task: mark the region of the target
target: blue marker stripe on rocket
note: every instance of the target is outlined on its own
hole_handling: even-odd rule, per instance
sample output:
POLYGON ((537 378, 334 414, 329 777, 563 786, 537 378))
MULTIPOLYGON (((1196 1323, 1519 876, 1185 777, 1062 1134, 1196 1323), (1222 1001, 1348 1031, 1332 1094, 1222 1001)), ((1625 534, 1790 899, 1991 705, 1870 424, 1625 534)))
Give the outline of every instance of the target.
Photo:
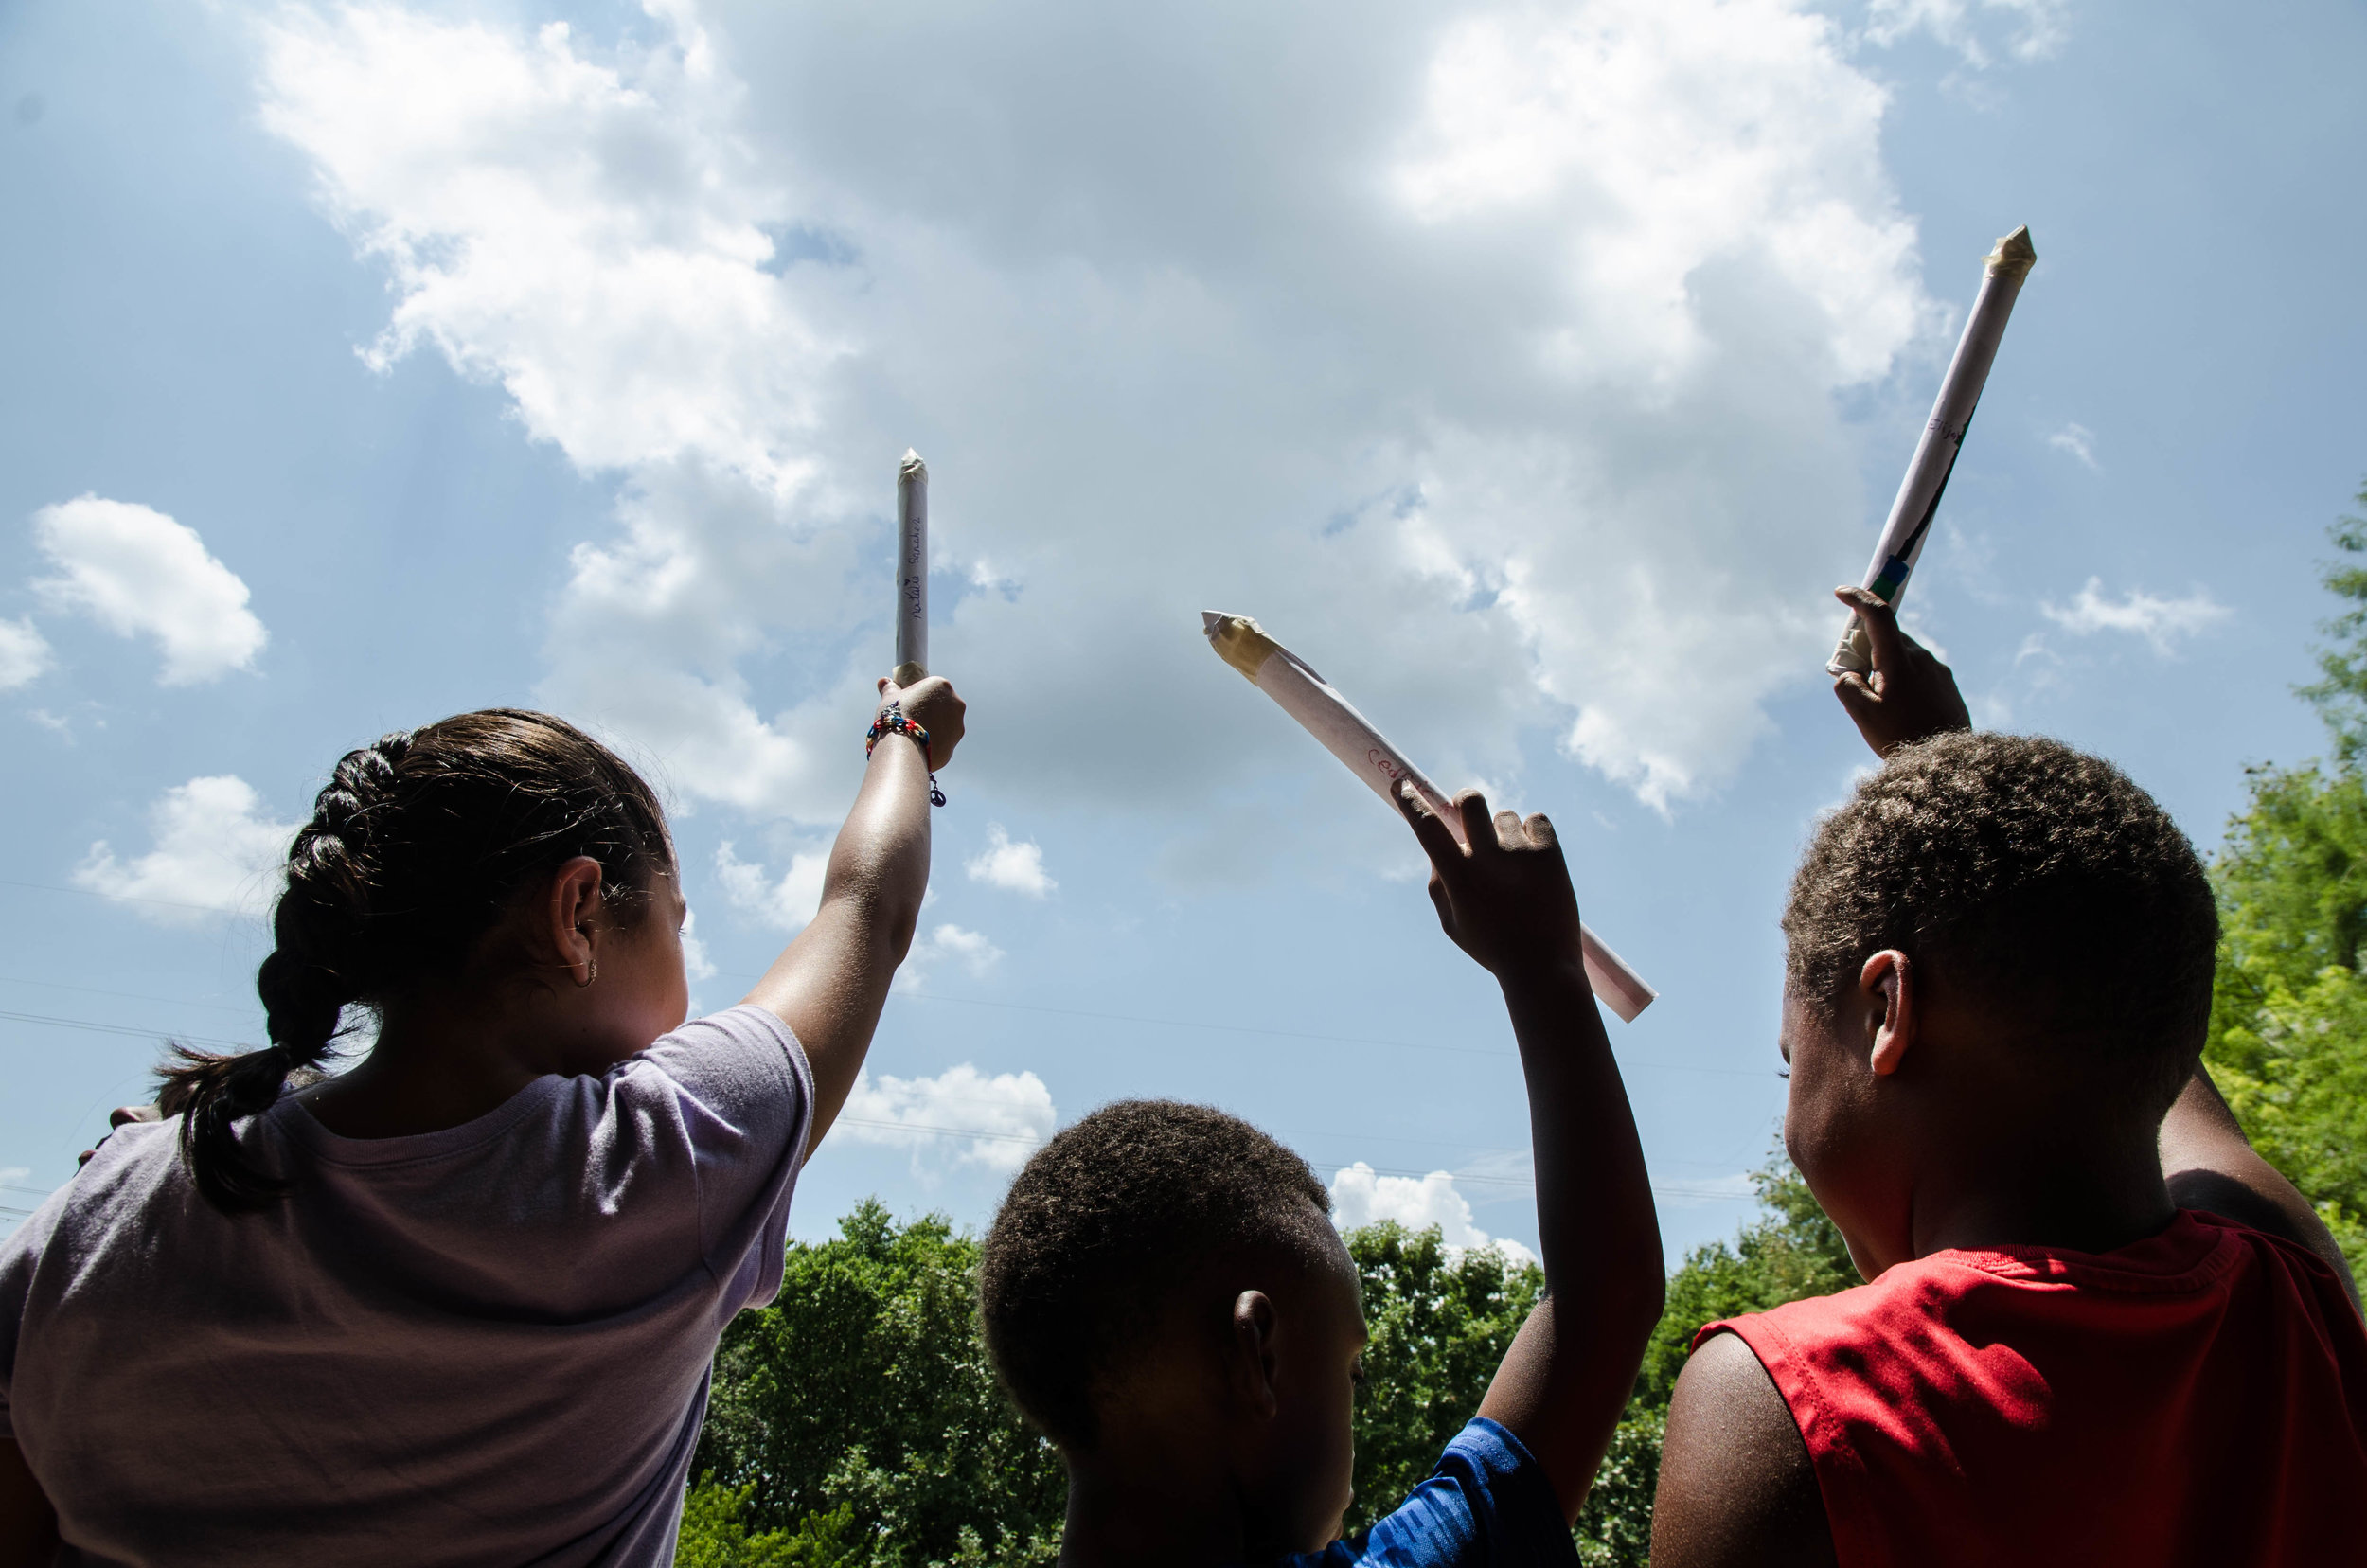
POLYGON ((1895 555, 1887 559, 1869 589, 1887 603, 1894 602, 1910 575, 1911 566, 1902 557, 1895 555))

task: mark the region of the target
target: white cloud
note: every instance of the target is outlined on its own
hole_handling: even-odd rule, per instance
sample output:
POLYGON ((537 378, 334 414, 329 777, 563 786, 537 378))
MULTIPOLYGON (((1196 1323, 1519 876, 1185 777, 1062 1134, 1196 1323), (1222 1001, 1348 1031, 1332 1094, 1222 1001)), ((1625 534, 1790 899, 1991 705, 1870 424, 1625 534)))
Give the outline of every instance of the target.
POLYGON ((119 860, 106 840, 98 841, 73 874, 75 885, 133 903, 134 913, 162 923, 191 925, 221 915, 257 915, 276 891, 276 875, 284 860, 296 825, 271 821, 255 789, 234 775, 201 776, 167 790, 149 810, 154 847, 134 859, 119 860))
POLYGON ((818 908, 828 860, 828 847, 793 852, 788 868, 778 882, 770 881, 764 864, 740 862, 736 856, 734 844, 727 840, 719 845, 714 868, 730 904, 781 930, 794 932, 810 921, 818 908))
POLYGON ((1992 44, 1983 33, 1993 25, 2003 31, 2003 48, 2016 60, 2027 62, 2051 58, 2068 36, 2065 19, 2069 0, 1870 0, 1866 31, 1869 41, 1887 47, 1916 32, 1926 33, 1978 69, 1993 64, 1992 44))
POLYGON ((915 1173, 928 1174, 927 1154, 938 1153, 1000 1173, 1013 1172, 1053 1133, 1058 1116, 1046 1085, 1031 1071, 988 1077, 967 1062, 931 1078, 874 1077, 863 1071, 836 1125, 852 1141, 912 1149, 915 1173))
POLYGON ((989 823, 988 848, 964 863, 969 878, 1041 900, 1059 886, 1043 868, 1041 848, 1035 842, 1012 842, 1002 823, 989 823))
POLYGON ((2094 434, 2082 425, 2073 422, 2048 437, 2048 446, 2067 453, 2092 471, 2099 468, 2094 456, 2094 434))
POLYGON ((41 508, 32 517, 35 543, 62 574, 33 583, 44 600, 56 610, 85 614, 117 636, 152 635, 164 652, 163 686, 184 686, 211 681, 233 669, 250 668, 268 639, 265 627, 247 607, 249 592, 243 581, 207 551, 196 531, 150 507, 87 495, 41 508))
POLYGON ((48 645, 28 619, 0 620, 0 691, 13 690, 30 683, 51 665, 51 652, 48 645))
POLYGON ((1334 1224, 1344 1231, 1384 1221, 1393 1221, 1414 1231, 1438 1227, 1444 1246, 1460 1249, 1494 1247, 1515 1263, 1536 1261, 1534 1252, 1509 1238, 1492 1238, 1474 1224, 1469 1201, 1457 1190, 1453 1174, 1440 1169, 1418 1178, 1381 1174, 1361 1160, 1337 1171, 1330 1185, 1334 1224))
MULTIPOLYGON (((2199 589, 2184 598, 2167 599, 2131 589, 2117 603, 2103 597, 2100 579, 2091 578, 2067 608, 2046 602, 2039 605, 2043 615, 2074 634, 2089 635, 2100 632, 2118 632, 2142 637, 2162 656, 2173 654, 2178 640, 2200 633, 2230 617, 2232 612, 2199 589)), ((2035 650, 2025 643, 2024 654, 2035 650)))
POLYGON ((529 435, 558 446, 581 471, 627 475, 618 537, 578 544, 551 630, 545 698, 652 748, 689 792, 766 813, 824 817, 852 781, 851 766, 824 767, 808 732, 817 724, 840 741, 860 701, 832 691, 816 716, 759 714, 737 666, 776 633, 841 620, 834 593, 849 565, 845 533, 816 529, 834 504, 820 493, 815 372, 845 350, 774 270, 776 244, 765 225, 785 212, 775 174, 754 165, 729 123, 743 90, 721 72, 689 6, 649 5, 662 41, 604 63, 556 22, 532 36, 482 23, 447 22, 387 5, 343 7, 329 17, 293 9, 263 27, 263 123, 312 158, 322 201, 364 254, 385 266, 398 298, 389 323, 364 357, 378 369, 430 346, 465 375, 502 385, 529 435))
POLYGON ((899 972, 899 982, 911 985, 925 977, 927 971, 940 962, 957 962, 972 978, 982 978, 997 966, 1006 953, 982 934, 949 922, 939 924, 914 943, 899 972))
POLYGON ((1004 743, 965 756, 971 778, 1032 794, 1181 810, 1230 778, 1331 764, 1233 686, 1196 635, 1201 607, 1257 613, 1446 779, 1517 768, 1522 726, 1550 725, 1576 756, 1661 807, 1717 789, 1767 727, 1763 704, 1819 672, 1831 634, 1828 584, 1861 548, 1830 521, 1865 510, 1841 393, 1880 383, 1908 351, 1945 347, 1880 149, 1886 96, 1806 0, 1560 0, 1339 20, 1316 9, 1243 12, 1255 47, 1172 48, 1166 12, 1097 17, 1095 70, 1048 70, 1072 52, 1079 5, 997 15, 930 0, 855 28, 827 10, 656 3, 630 45, 366 5, 261 23, 263 121, 311 162, 324 205, 395 292, 373 365, 425 348, 506 392, 525 431, 620 490, 614 530, 576 545, 549 632, 543 700, 639 742, 695 797, 814 824, 843 810, 885 642, 885 503, 896 456, 917 434, 937 475, 938 659, 997 720, 1004 743), (899 80, 905 111, 881 119, 870 83, 899 80), (1081 712, 1098 714, 1103 742, 1074 744, 1081 712), (1112 667, 1129 669, 1130 702, 1106 703, 1112 667))

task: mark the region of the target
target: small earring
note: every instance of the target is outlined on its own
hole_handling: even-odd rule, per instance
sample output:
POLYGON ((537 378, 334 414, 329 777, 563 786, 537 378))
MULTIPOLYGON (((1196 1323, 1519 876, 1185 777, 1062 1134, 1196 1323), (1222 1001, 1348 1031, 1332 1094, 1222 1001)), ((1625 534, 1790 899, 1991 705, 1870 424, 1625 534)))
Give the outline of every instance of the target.
POLYGON ((598 971, 596 957, 590 962, 586 978, 578 984, 578 989, 585 989, 596 981, 598 971))

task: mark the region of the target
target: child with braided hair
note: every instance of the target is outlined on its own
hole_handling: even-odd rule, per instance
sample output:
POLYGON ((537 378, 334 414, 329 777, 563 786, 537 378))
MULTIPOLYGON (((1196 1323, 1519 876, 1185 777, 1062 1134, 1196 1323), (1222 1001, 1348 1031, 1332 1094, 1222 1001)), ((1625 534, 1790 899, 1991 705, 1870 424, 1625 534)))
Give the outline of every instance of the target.
POLYGON ((739 1007, 691 1023, 680 933, 686 910, 664 812, 650 787, 615 755, 560 719, 505 708, 461 715, 348 753, 294 840, 258 982, 271 1044, 239 1056, 176 1052, 153 1120, 120 1124, 78 1176, 0 1246, 0 1562, 658 1565, 669 1562, 718 1335, 737 1312, 777 1292, 795 1176, 850 1094, 929 880, 931 775, 961 739, 964 704, 943 679, 899 690, 887 685, 863 784, 830 855, 818 912, 739 1007), (379 1025, 365 1058, 334 1077, 317 1071, 363 1013, 379 1025))

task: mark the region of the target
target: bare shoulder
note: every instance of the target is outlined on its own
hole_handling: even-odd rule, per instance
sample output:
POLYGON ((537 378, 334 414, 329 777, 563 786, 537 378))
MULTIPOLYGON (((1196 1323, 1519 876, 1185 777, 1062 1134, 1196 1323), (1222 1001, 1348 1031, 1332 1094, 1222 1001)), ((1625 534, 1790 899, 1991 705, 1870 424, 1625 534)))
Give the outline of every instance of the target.
POLYGON ((1807 1448, 1779 1390, 1749 1346, 1734 1333, 1719 1333, 1695 1350, 1677 1382, 1670 1409, 1653 1516, 1651 1559, 1656 1568, 1785 1568, 1832 1565, 1836 1558, 1807 1448))

